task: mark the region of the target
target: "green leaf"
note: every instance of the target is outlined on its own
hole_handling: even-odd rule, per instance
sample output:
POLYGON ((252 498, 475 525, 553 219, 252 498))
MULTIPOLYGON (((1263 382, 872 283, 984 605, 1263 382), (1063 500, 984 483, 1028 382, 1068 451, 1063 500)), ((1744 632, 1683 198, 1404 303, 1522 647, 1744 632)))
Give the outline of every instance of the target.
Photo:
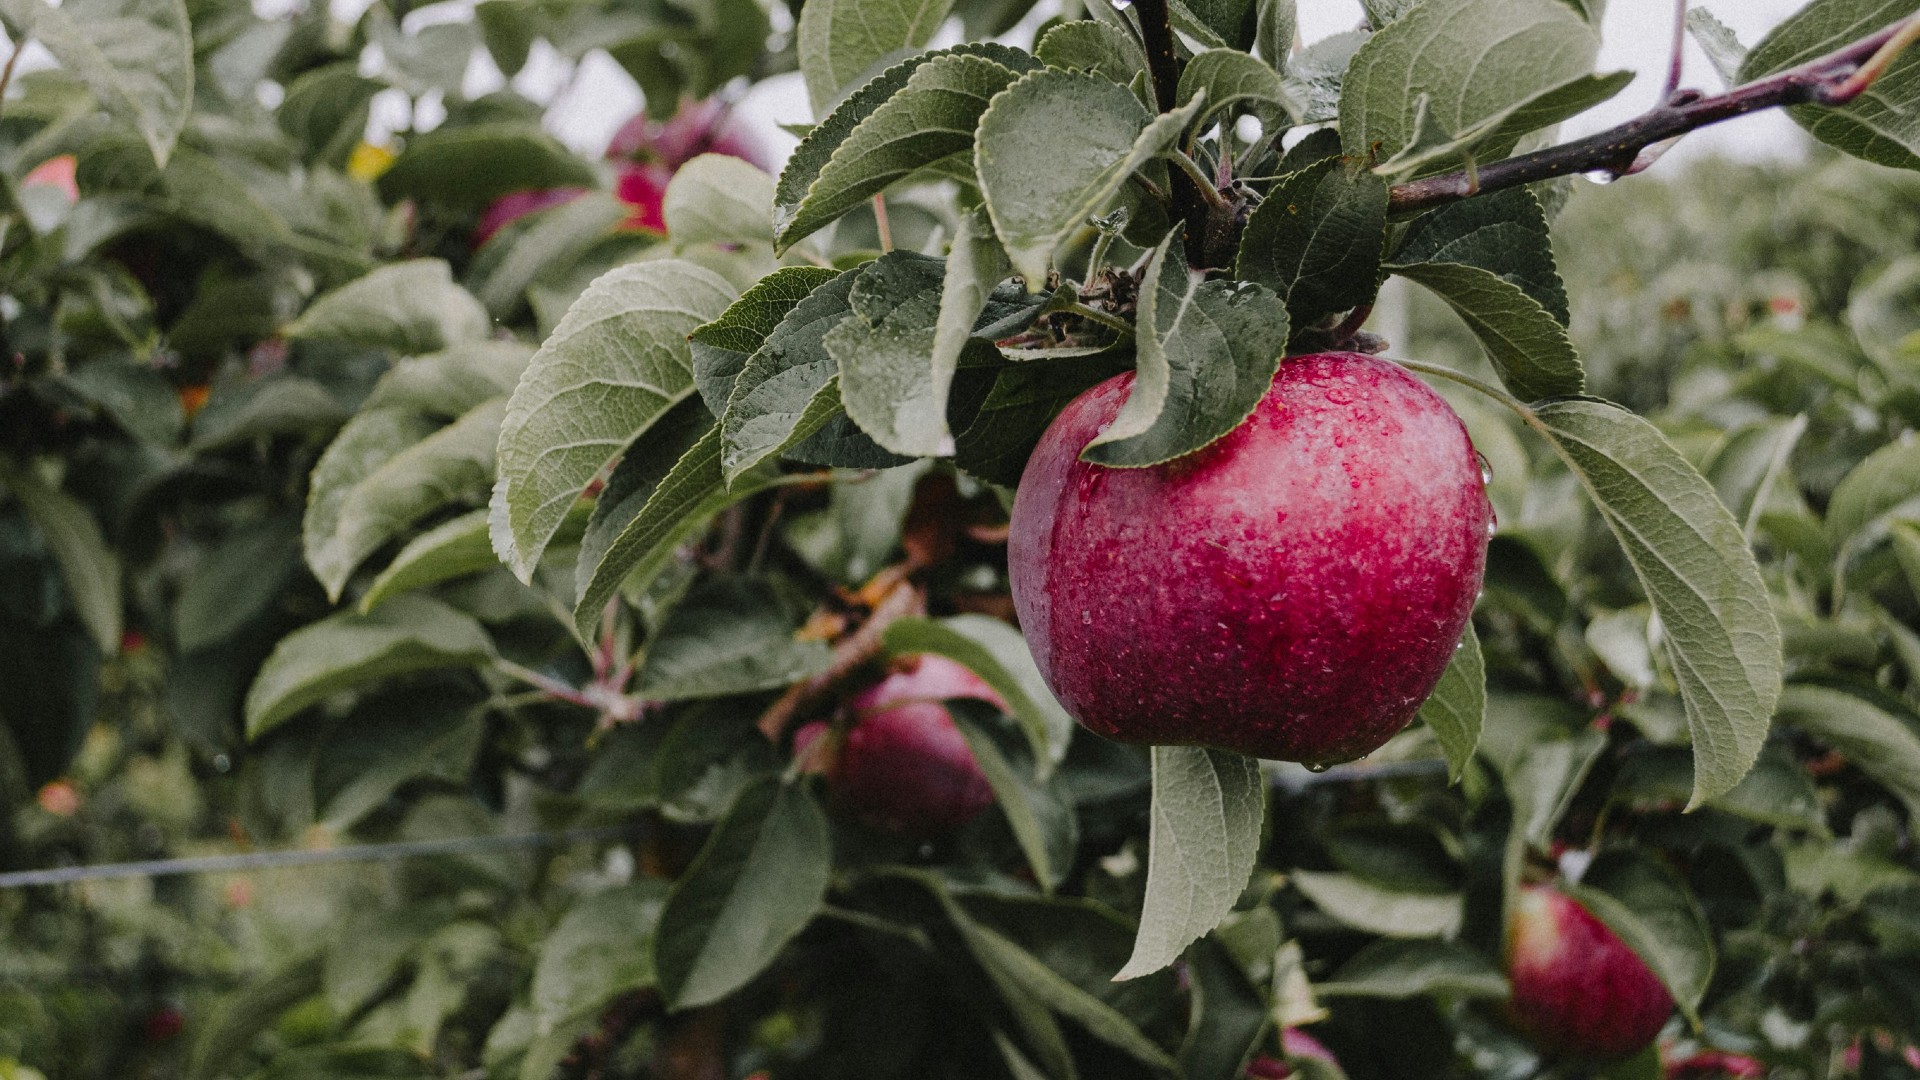
POLYGON ((687 334, 724 311, 735 295, 730 285, 711 272, 681 260, 660 260, 619 267, 595 280, 539 350, 509 402, 498 446, 498 480, 492 498, 495 550, 523 581, 529 581, 542 553, 573 502, 615 455, 694 389, 687 334))
POLYGON ((1125 85, 1146 68, 1147 61, 1139 42, 1119 26, 1094 20, 1079 20, 1060 23, 1047 31, 1036 45, 1036 54, 1048 67, 1094 74, 1125 85))
POLYGON ((662 913, 654 945, 655 967, 662 992, 671 1008, 680 1009, 711 1003, 737 990, 770 964, 783 946, 812 920, 825 895, 832 868, 832 848, 827 818, 804 786, 768 778, 743 791, 676 886, 662 913))
POLYGON ((175 645, 181 653, 195 652, 228 639, 270 606, 281 600, 289 578, 297 568, 298 521, 288 515, 278 515, 233 530, 202 556, 198 568, 181 591, 174 608, 175 645))
MULTIPOLYGON (((1849 104, 1838 108, 1799 105, 1788 113, 1818 139, 1845 152, 1879 164, 1908 169, 1920 168, 1920 55, 1909 49, 1895 60, 1864 94, 1849 104)), ((1813 0, 1772 30, 1747 55, 1736 80, 1744 83, 1808 62, 1889 25, 1920 8, 1913 0, 1813 0)))
POLYGON ((1159 464, 1198 450, 1229 433, 1248 417, 1270 389, 1288 342, 1289 312, 1282 300, 1263 286, 1246 282, 1208 281, 1188 268, 1181 227, 1176 227, 1156 249, 1141 282, 1138 302, 1137 371, 1127 399, 1111 423, 1082 451, 1082 459, 1114 467, 1141 467, 1159 464))
MULTIPOLYGON (((870 197, 919 169, 972 148, 976 126, 990 99, 1018 77, 1014 69, 970 52, 934 56, 915 67, 903 87, 858 122, 838 145, 796 203, 781 203, 775 210, 776 237, 782 250, 853 209, 864 206, 870 197)), ((805 168, 798 158, 787 171, 805 168)))
POLYGON ((303 72, 287 84, 285 96, 273 117, 281 130, 302 146, 307 160, 343 168, 365 131, 372 101, 385 84, 359 74, 357 62, 339 62, 303 72))
POLYGON ((798 61, 815 115, 825 115, 840 99, 844 90, 902 51, 924 47, 951 10, 953 0, 822 0, 802 9, 795 35, 798 61))
POLYGON ((758 167, 732 155, 709 153, 698 156, 680 166, 668 184, 662 199, 662 213, 670 239, 677 245, 702 244, 738 245, 762 249, 770 247, 773 237, 769 223, 773 204, 773 179, 758 167))
POLYGON ((1459 929, 1462 917, 1462 898, 1458 893, 1446 894, 1399 891, 1386 888, 1352 874, 1293 870, 1287 879, 1330 918, 1344 925, 1375 934, 1398 938, 1452 937, 1459 929))
POLYGON ((509 120, 469 124, 451 124, 410 137, 404 150, 376 183, 382 195, 389 201, 412 198, 451 207, 479 211, 504 194, 532 189, 596 186, 597 178, 591 167, 538 127, 525 121, 509 120))
POLYGON ((339 613, 305 627, 281 639, 255 678, 246 698, 245 712, 248 738, 258 738, 303 710, 343 690, 408 672, 485 663, 494 655, 491 642, 476 619, 449 606, 416 594, 396 598, 371 614, 339 613))
MULTIPOLYGON (((558 271, 584 260, 596 246, 602 244, 633 211, 633 207, 607 192, 589 191, 564 204, 532 216, 523 232, 504 229, 483 246, 471 270, 474 293, 496 319, 507 322, 519 309, 528 291, 543 274, 558 271), (491 260, 496 245, 508 245, 495 262, 491 260)), ((521 0, 489 0, 493 3, 517 3, 521 0)))
MULTIPOLYGON (((1301 108, 1300 122, 1306 124, 1326 123, 1338 119, 1344 76, 1358 49, 1372 37, 1364 31, 1351 31, 1329 36, 1313 43, 1288 59, 1285 72, 1290 92, 1301 108)), ((1339 153, 1339 132, 1330 128, 1323 143, 1331 142, 1332 153, 1339 153)))
POLYGON ((658 880, 645 879, 588 895, 577 900, 543 941, 534 969, 530 996, 538 1030, 550 1030, 576 1014, 599 1010, 621 993, 655 985, 654 945, 666 900, 666 885, 658 880))
POLYGON ((58 568, 71 605, 102 655, 113 656, 120 650, 122 622, 121 584, 122 568, 117 554, 108 544, 90 510, 82 502, 46 484, 30 467, 18 467, 0 457, 0 487, 11 494, 42 534, 58 568))
POLYGON ((484 716, 460 698, 421 701, 413 694, 395 694, 358 706, 350 717, 327 733, 313 756, 314 804, 323 823, 344 831, 379 806, 407 781, 424 776, 450 784, 466 784, 488 728, 484 716))
POLYGON ((405 450, 417 445, 439 427, 432 419, 408 409, 373 406, 356 413, 328 446, 312 473, 303 525, 303 552, 309 564, 335 601, 362 554, 343 567, 341 553, 334 549, 340 530, 343 510, 357 487, 405 450))
POLYGON ((603 517, 598 508, 583 544, 577 574, 579 596, 574 609, 575 628, 587 638, 624 580, 648 581, 671 559, 676 548, 725 507, 783 481, 778 474, 765 468, 745 475, 729 487, 721 470, 722 440, 720 429, 696 414, 691 431, 675 433, 675 442, 690 435, 693 440, 677 459, 629 452, 602 494, 602 505, 611 507, 603 517), (663 475, 655 471, 665 459, 674 463, 663 475))
POLYGON ((1507 980, 1495 966, 1479 953, 1458 942, 1429 939, 1381 939, 1363 948, 1342 966, 1332 980, 1314 984, 1315 992, 1324 997, 1355 997, 1404 999, 1437 995, 1474 999, 1505 999, 1510 993, 1507 980))
MULTIPOLYGON (((1894 550, 1916 600, 1920 600, 1920 524, 1909 522, 1896 522, 1889 528, 1894 550)), ((1911 678, 1920 679, 1920 666, 1909 662, 1909 674, 1911 678)))
POLYGON ((1387 221, 1388 189, 1384 180, 1339 158, 1324 160, 1280 179, 1249 218, 1235 269, 1236 277, 1272 288, 1285 302, 1295 331, 1304 331, 1326 317, 1371 302, 1376 290, 1387 221))
POLYGON ((749 359, 792 309, 816 289, 840 274, 824 267, 796 266, 781 268, 766 276, 744 293, 716 319, 696 329, 689 337, 695 383, 709 411, 716 417, 723 415, 737 379, 749 359))
POLYGON ((491 318, 479 301, 453 281, 449 266, 441 259, 418 259, 384 266, 317 299, 300 317, 286 327, 283 334, 292 340, 329 341, 392 350, 405 356, 432 353, 460 343, 484 339, 491 331, 491 318))
MULTIPOLYGON (((371 583, 359 600, 358 609, 363 615, 396 596, 443 582, 496 568, 500 564, 492 549, 488 525, 489 512, 482 508, 444 522, 411 539, 371 583)), ((588 519, 584 505, 578 506, 554 541, 556 545, 567 543, 569 532, 577 539, 588 519)))
MULTIPOLYGON (((323 534, 309 530, 305 535, 307 562, 335 601, 356 568, 369 556, 425 518, 456 505, 484 503, 494 477, 495 451, 507 399, 498 398, 474 409, 460 419, 393 454, 343 492, 328 492, 325 506, 331 510, 331 529, 323 534)), ((309 506, 308 524, 316 523, 315 508, 322 506, 317 494, 309 506)))
POLYGON ((473 341, 439 353, 400 359, 381 377, 363 403, 361 410, 395 409, 447 420, 457 419, 476 406, 514 391, 533 354, 533 348, 517 341, 473 341))
POLYGON ((1029 289, 1037 291, 1045 281, 1054 251, 1110 204, 1131 175, 1173 144, 1206 103, 1201 98, 1156 119, 1126 87, 1097 76, 1044 68, 1024 75, 996 97, 980 119, 975 150, 975 167, 984 201, 1015 271, 1026 279, 1029 289))
POLYGON ((990 979, 1013 999, 1023 998, 1077 1022, 1099 1040, 1156 1069, 1171 1073, 1177 1070, 1177 1063, 1122 1013, 1069 980, 1005 935, 971 918, 944 888, 935 892, 972 955, 988 973, 990 979))
POLYGON ((1210 119, 1229 109, 1245 109, 1261 119, 1266 132, 1275 133, 1284 128, 1289 117, 1298 111, 1279 72, 1266 62, 1248 53, 1234 49, 1206 49, 1196 54, 1181 71, 1176 96, 1182 104, 1204 94, 1205 107, 1195 122, 1203 130, 1210 119))
POLYGON ((809 130, 784 167, 778 179, 775 196, 776 231, 781 251, 786 247, 794 216, 823 172, 855 130, 886 103, 901 91, 919 68, 939 58, 962 55, 984 58, 1010 70, 1023 71, 1039 67, 1039 61, 1026 52, 991 43, 972 43, 912 56, 875 76, 833 109, 829 116, 809 130))
POLYGON ((1690 1022, 1699 1025, 1698 1006, 1712 978, 1716 957, 1711 931, 1696 901, 1670 869, 1643 851, 1616 848, 1602 853, 1589 867, 1571 894, 1618 934, 1653 969, 1690 1022))
POLYGON ((1538 197, 1527 188, 1516 188, 1454 203, 1422 216, 1412 225, 1391 260, 1390 268, 1428 263, 1458 264, 1483 269, 1512 284, 1541 305, 1562 327, 1570 321, 1567 295, 1556 265, 1547 219, 1538 197))
POLYGON ((1509 111, 1589 77, 1600 44, 1596 30, 1562 0, 1462 0, 1458 2, 1419 4, 1372 36, 1356 53, 1345 74, 1339 108, 1339 128, 1348 155, 1377 162, 1392 158, 1414 141, 1419 98, 1427 97, 1429 121, 1456 137, 1474 133, 1477 153, 1486 161, 1506 155, 1525 131, 1564 119, 1570 111, 1525 109, 1524 121, 1513 119, 1509 111))
POLYGON ((1424 263, 1391 267, 1391 271, 1426 287, 1447 302, 1475 334, 1506 387, 1525 401, 1583 393, 1585 386, 1585 374, 1565 329, 1555 317, 1521 287, 1487 269, 1455 263, 1424 263))
POLYGON ((1257 761, 1240 755, 1201 747, 1157 746, 1152 749, 1153 791, 1145 904, 1133 954, 1115 979, 1126 979, 1148 974, 1172 963, 1191 942, 1213 929, 1225 918, 1246 887, 1257 854, 1266 801, 1265 782, 1257 761))
POLYGON ((1903 803, 1911 814, 1920 814, 1920 736, 1911 724, 1862 697, 1827 687, 1792 685, 1782 691, 1777 719, 1836 749, 1903 803))
POLYGON ((728 696, 781 688, 825 671, 831 652, 824 641, 794 639, 794 628, 782 611, 779 595, 763 581, 734 577, 704 582, 673 608, 649 646, 635 692, 654 701, 728 696))
MULTIPOLYGON (((1191 991, 1187 1033, 1179 1052, 1182 1080, 1238 1080, 1247 1075, 1243 1070, 1273 1022, 1265 1003, 1231 953, 1217 941, 1202 940, 1189 950, 1187 960, 1191 991)), ((1262 958, 1271 964, 1272 953, 1262 958)))
POLYGON ((1837 551, 1869 536, 1869 527, 1892 511, 1920 498, 1920 439, 1906 438, 1879 448, 1848 473, 1834 490, 1828 504, 1825 525, 1830 541, 1837 551))
MULTIPOLYGON (((996 741, 988 724, 999 711, 985 702, 949 702, 948 708, 982 774, 986 777, 1014 837, 1043 892, 1051 895, 1054 886, 1063 880, 1070 867, 1055 859, 1050 851, 1049 832, 1042 818, 1047 792, 1020 774, 996 741)), ((1063 804, 1045 807, 1049 815, 1069 815, 1071 811, 1063 804)))
POLYGON ((1479 743, 1486 710, 1486 679, 1481 648, 1474 627, 1469 623, 1440 681, 1419 711, 1419 718, 1433 731, 1447 758, 1450 782, 1459 782, 1479 743))
POLYGON ((1664 625, 1671 666, 1685 704, 1695 752, 1696 778, 1691 807, 1731 790, 1750 769, 1764 742, 1779 693, 1782 639, 1764 583, 1739 526, 1698 473, 1650 423, 1613 405, 1591 400, 1569 400, 1540 406, 1533 412, 1557 451, 1577 473, 1620 543, 1664 625))
POLYGON ((909 322, 900 317, 906 313, 897 309, 847 353, 839 352, 831 337, 855 331, 852 319, 839 325, 826 343, 840 364, 843 400, 849 416, 884 448, 907 456, 932 456, 954 452, 947 416, 951 384, 965 354, 997 361, 998 353, 972 335, 990 296, 1010 268, 983 209, 961 216, 934 298, 938 310, 927 320, 917 311, 909 322), (892 333, 882 327, 904 322, 892 333))
POLYGON ((1128 368, 1131 358, 1125 351, 1116 351, 1037 363, 1013 364, 1002 369, 956 439, 955 463, 975 477, 1008 487, 1017 485, 1030 453, 1053 418, 1078 394, 1128 368))
MULTIPOLYGON (((1276 69, 1284 69, 1292 55, 1297 36, 1298 15, 1295 0, 1255 0, 1256 16, 1256 29, 1254 51, 1276 69)), ((1296 103, 1294 110, 1297 116, 1300 111, 1296 103)))
POLYGON ((722 463, 729 485, 758 465, 809 438, 839 412, 838 367, 824 345, 824 335, 852 314, 850 296, 862 270, 855 269, 819 286, 790 310, 748 360, 735 382, 720 424, 724 445, 722 463))
POLYGON ((1633 73, 1624 71, 1601 75, 1584 75, 1531 95, 1475 123, 1462 132, 1451 129, 1435 116, 1433 95, 1423 92, 1416 97, 1412 139, 1397 153, 1375 168, 1380 174, 1394 177, 1441 171, 1457 162, 1504 157, 1523 136, 1579 114, 1615 96, 1633 79, 1633 73))
MULTIPOLYGON (((935 438, 929 452, 937 452, 945 427, 946 397, 958 353, 947 363, 944 375, 931 369, 936 325, 942 304, 946 268, 941 260, 895 250, 862 268, 847 298, 854 316, 840 320, 820 341, 839 371, 840 396, 849 417, 882 444, 902 448, 935 438)), ((971 329, 971 318, 961 329, 963 335, 971 329)))
MULTIPOLYGON (((1816 784, 1790 752, 1776 742, 1763 751, 1753 771, 1731 791, 1708 802, 1710 807, 1762 824, 1825 835, 1825 810, 1816 784)), ((1684 748, 1646 747, 1622 759, 1609 799, 1640 808, 1660 809, 1685 804, 1694 786, 1691 757, 1684 748)))
POLYGON ((1687 12, 1686 27, 1725 85, 1730 88, 1739 83, 1739 72, 1745 61, 1749 50, 1740 43, 1734 31, 1719 20, 1705 7, 1693 7, 1687 12))
POLYGON ((983 679, 1005 700, 1025 733, 1036 763, 1036 777, 1044 782, 1064 756, 1074 730, 1073 720, 1054 699, 1019 632, 1003 621, 985 615, 964 614, 937 619, 909 617, 892 621, 882 634, 882 644, 888 655, 898 657, 930 652, 957 661, 983 679))
POLYGON ((156 164, 164 167, 192 112, 194 84, 193 42, 187 10, 181 0, 72 0, 57 7, 40 0, 0 0, 0 17, 15 42, 30 38, 43 45, 65 69, 83 82, 107 112, 133 127, 150 149, 156 164))

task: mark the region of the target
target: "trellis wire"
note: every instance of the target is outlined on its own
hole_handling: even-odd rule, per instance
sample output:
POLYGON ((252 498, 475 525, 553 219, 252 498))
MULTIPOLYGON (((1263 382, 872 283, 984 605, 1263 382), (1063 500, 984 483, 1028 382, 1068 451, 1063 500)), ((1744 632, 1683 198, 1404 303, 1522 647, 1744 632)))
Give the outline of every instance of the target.
POLYGON ((429 856, 470 854, 520 848, 560 846, 578 842, 615 839, 635 834, 635 825, 616 825, 503 836, 481 836, 359 845, 322 849, 300 849, 0 872, 0 889, 69 884, 87 881, 134 877, 155 877, 222 872, 288 868, 358 861, 380 861, 429 856))

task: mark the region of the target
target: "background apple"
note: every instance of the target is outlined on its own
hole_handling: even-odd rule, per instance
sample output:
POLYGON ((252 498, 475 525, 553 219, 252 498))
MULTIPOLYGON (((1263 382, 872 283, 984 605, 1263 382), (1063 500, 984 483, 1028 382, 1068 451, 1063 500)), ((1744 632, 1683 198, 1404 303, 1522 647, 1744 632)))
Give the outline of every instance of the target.
POLYGON ((1250 420, 1208 448, 1144 470, 1111 468, 1079 460, 1080 451, 1119 412, 1133 376, 1119 375, 1074 400, 1049 427, 1028 462, 1012 512, 1009 558, 1013 595, 1035 659, 1068 712, 1097 733, 1123 742, 1207 745, 1272 759, 1331 764, 1368 754, 1410 721, 1452 657, 1479 590, 1493 515, 1475 452, 1459 419, 1439 396, 1397 364, 1360 354, 1336 353, 1289 358, 1250 420))
POLYGON ((821 752, 830 726, 822 720, 802 727, 794 737, 795 754, 811 769, 824 773, 833 803, 863 823, 891 832, 917 836, 934 835, 963 825, 993 803, 993 791, 942 701, 954 698, 978 699, 1005 710, 1005 701, 985 682, 961 664, 936 654, 907 657, 895 671, 846 702, 847 728, 837 751, 821 752))
POLYGON ((1675 1008, 1672 997, 1647 964, 1608 927, 1576 900, 1551 887, 1529 886, 1515 898, 1508 938, 1507 967, 1513 990, 1508 1010, 1512 1022, 1546 1053, 1604 1061, 1626 1058, 1651 1043, 1675 1008))

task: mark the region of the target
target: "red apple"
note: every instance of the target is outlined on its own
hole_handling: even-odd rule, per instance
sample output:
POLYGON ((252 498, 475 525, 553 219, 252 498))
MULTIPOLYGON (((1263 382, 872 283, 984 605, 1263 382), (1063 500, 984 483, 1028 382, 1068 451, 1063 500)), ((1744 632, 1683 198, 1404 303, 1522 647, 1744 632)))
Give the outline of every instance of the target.
POLYGON ((1665 1074, 1667 1080, 1764 1080, 1767 1071, 1765 1066, 1753 1058, 1719 1051, 1704 1051, 1687 1058, 1667 1064, 1665 1074))
POLYGON ((1287 1080, 1297 1075, 1291 1063, 1306 1060, 1320 1061, 1337 1066, 1337 1061, 1332 1053, 1313 1036, 1298 1028, 1285 1028, 1282 1033, 1282 1051, 1285 1059, 1266 1056, 1255 1057, 1248 1065, 1244 1074, 1247 1080, 1287 1080))
POLYGON ((1508 1010, 1511 1021, 1545 1052, 1601 1061, 1620 1060, 1641 1050, 1653 1040, 1674 1010, 1673 998, 1645 962, 1608 927, 1576 900, 1550 887, 1529 886, 1515 899, 1507 941, 1507 967, 1512 989, 1508 1010))
POLYGON ((579 186, 511 192, 496 199, 483 213, 472 236, 472 245, 476 248, 484 244, 499 231, 516 220, 547 209, 570 202, 588 190, 579 186))
POLYGON ((829 762, 817 742, 829 729, 825 722, 810 723, 795 733, 795 754, 814 771, 824 772, 830 797, 837 807, 869 826, 905 835, 928 836, 948 831, 971 820, 995 801, 991 787, 942 701, 955 698, 977 699, 1004 710, 1005 701, 971 670, 945 657, 929 654, 906 658, 892 674, 853 697, 846 705, 848 724, 844 740, 829 762))
POLYGON ((50 187, 58 191, 69 205, 76 203, 80 195, 77 183, 77 157, 72 154, 63 154, 45 160, 24 175, 19 183, 21 188, 40 186, 50 187))
POLYGON ((1115 418, 1133 384, 1131 373, 1103 382, 1069 404, 1049 427, 1028 461, 1011 514, 1009 560, 1014 601, 1038 666, 1064 707, 1093 732, 1126 743, 1207 745, 1260 757, 1325 765, 1366 755, 1404 727, 1436 684, 1456 647, 1479 590, 1493 515, 1475 452, 1460 420, 1437 394, 1398 365, 1366 355, 1335 353, 1290 358, 1246 423, 1206 448, 1168 463, 1141 469, 1111 468, 1079 460, 1080 451, 1115 418))
POLYGON ((756 138, 736 124, 729 106, 712 99, 684 102, 674 116, 665 122, 653 121, 643 114, 633 117, 620 128, 609 143, 607 158, 621 163, 616 190, 618 197, 635 209, 622 224, 623 228, 655 232, 665 232, 662 202, 667 184, 679 167, 700 154, 717 153, 739 158, 767 170, 766 153, 756 138))

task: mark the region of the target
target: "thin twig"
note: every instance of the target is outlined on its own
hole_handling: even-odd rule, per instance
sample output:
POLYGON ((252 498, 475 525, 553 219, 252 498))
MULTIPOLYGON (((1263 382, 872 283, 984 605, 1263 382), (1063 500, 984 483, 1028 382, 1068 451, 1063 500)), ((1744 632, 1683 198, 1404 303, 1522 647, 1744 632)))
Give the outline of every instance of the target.
POLYGON ((4 67, 0 67, 0 106, 4 106, 4 97, 10 85, 16 66, 30 39, 24 32, 15 43, 5 62, 4 67))
POLYGON ((1390 191, 1390 212, 1398 218, 1483 193, 1490 193, 1561 176, 1598 171, 1621 177, 1637 170, 1644 150, 1703 127, 1769 108, 1801 104, 1844 105, 1866 91, 1902 51, 1920 39, 1920 14, 1913 15, 1816 60, 1712 96, 1680 90, 1645 114, 1593 136, 1480 167, 1476 173, 1463 170, 1399 184, 1390 191))
POLYGON ((1660 98, 1661 102, 1670 101, 1679 90, 1683 72, 1685 34, 1689 0, 1675 0, 1675 17, 1672 36, 1670 59, 1667 78, 1660 98))
POLYGON ((873 211, 875 216, 877 233, 882 252, 891 252, 894 246, 888 214, 883 194, 875 194, 873 198, 873 211))
POLYGON ((901 580, 877 603, 864 624, 835 645, 827 670, 792 686, 765 711, 758 723, 759 729, 770 740, 778 742, 788 725, 806 705, 823 696, 842 680, 883 651, 882 635, 887 626, 898 618, 925 613, 924 596, 909 582, 901 580))

